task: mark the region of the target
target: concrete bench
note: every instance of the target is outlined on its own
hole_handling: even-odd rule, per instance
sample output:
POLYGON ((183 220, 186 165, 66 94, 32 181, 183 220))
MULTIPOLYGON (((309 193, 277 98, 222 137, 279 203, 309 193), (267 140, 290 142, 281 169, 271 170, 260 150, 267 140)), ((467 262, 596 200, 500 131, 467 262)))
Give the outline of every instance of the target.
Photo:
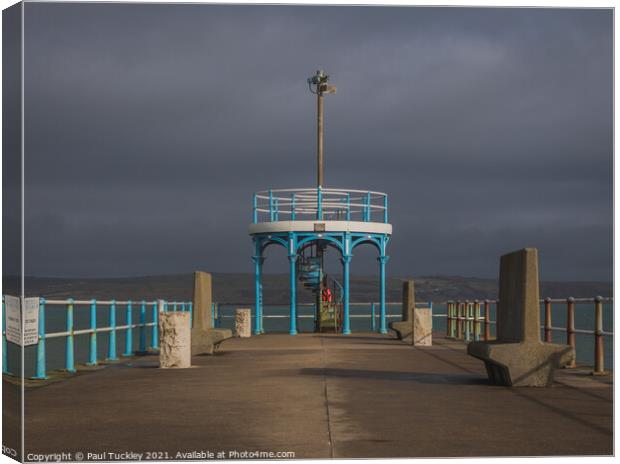
POLYGON ((496 385, 511 386, 548 386, 552 383, 555 369, 569 364, 574 358, 575 354, 573 348, 567 345, 543 343, 540 336, 540 322, 538 260, 537 249, 527 248, 504 255, 500 259, 499 300, 496 319, 497 340, 474 342, 470 343, 467 348, 468 354, 484 361, 489 380, 496 385))
POLYGON ((401 321, 389 323, 389 328, 396 332, 397 338, 406 343, 418 346, 432 346, 432 311, 430 307, 422 308, 416 308, 415 303, 414 280, 407 280, 403 282, 403 294, 402 305, 403 317, 401 321))
POLYGON ((227 339, 232 338, 233 335, 231 329, 217 329, 212 327, 213 325, 211 308, 212 300, 212 281, 211 274, 197 270, 194 274, 193 315, 193 325, 191 333, 191 355, 206 354, 213 354, 219 347, 221 343, 227 339))

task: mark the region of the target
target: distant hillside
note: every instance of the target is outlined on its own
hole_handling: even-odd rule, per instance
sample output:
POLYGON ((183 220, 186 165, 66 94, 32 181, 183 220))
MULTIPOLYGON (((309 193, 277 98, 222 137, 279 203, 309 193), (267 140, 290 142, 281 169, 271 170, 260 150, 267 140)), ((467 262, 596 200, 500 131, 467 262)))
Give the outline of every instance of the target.
MULTIPOLYGON (((117 278, 60 278, 26 277, 26 294, 54 298, 108 299, 112 298, 123 299, 191 299, 193 284, 193 274, 117 278)), ((491 279, 453 276, 415 277, 417 300, 444 301, 448 299, 464 298, 471 299, 492 299, 497 297, 497 280, 491 279)), ((251 303, 254 298, 254 278, 253 274, 213 273, 214 300, 219 302, 234 303, 251 303)), ((562 298, 570 296, 576 297, 613 296, 613 287, 611 282, 541 282, 541 297, 562 298)), ((284 304, 288 302, 288 274, 266 274, 263 283, 265 301, 274 304, 284 304)), ((351 281, 351 302, 377 301, 379 297, 378 278, 371 276, 352 276, 351 281)), ((402 278, 389 278, 386 297, 388 301, 401 301, 402 278)), ((16 293, 17 278, 12 277, 3 277, 3 293, 16 293)), ((312 293, 298 285, 298 297, 300 302, 312 302, 312 293)))

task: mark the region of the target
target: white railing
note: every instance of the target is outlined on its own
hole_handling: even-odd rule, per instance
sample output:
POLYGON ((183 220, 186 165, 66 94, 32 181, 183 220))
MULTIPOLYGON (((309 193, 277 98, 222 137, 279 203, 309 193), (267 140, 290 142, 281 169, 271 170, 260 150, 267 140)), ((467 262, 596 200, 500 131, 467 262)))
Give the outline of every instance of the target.
POLYGON ((388 223, 388 201, 387 194, 380 192, 361 190, 324 188, 318 187, 317 188, 283 189, 266 190, 255 193, 253 197, 253 223, 286 220, 338 220, 388 223))

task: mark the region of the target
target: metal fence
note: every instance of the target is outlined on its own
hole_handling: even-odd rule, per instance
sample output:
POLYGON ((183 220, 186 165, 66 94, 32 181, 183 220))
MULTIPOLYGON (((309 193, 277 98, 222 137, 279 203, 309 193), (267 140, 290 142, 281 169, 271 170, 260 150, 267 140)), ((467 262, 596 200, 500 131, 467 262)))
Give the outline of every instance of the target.
MULTIPOLYGON (((76 300, 72 299, 58 300, 40 298, 39 303, 38 328, 38 342, 36 346, 36 370, 35 379, 47 379, 46 339, 65 338, 65 370, 72 373, 76 372, 74 340, 76 336, 89 335, 89 352, 87 365, 93 366, 102 361, 114 361, 119 359, 116 340, 118 332, 125 331, 125 346, 122 356, 131 356, 136 353, 133 348, 133 333, 137 328, 139 344, 138 352, 158 349, 158 313, 172 311, 190 312, 190 321, 193 309, 191 301, 175 301, 157 300, 149 302, 145 300, 140 301, 98 300, 76 300), (67 313, 65 331, 46 333, 46 311, 63 310, 67 313), (74 309, 81 306, 89 308, 89 329, 75 329, 74 322, 74 309), (107 334, 108 340, 107 357, 99 360, 97 346, 98 334, 107 334), (108 310, 108 326, 97 326, 97 311, 102 308, 108 310), (125 323, 117 324, 117 310, 125 308, 125 323), (133 321, 133 309, 139 309, 139 317, 137 322, 133 321), (147 332, 150 332, 150 344, 147 348, 147 332)), ((6 309, 3 295, 2 315, 3 323, 2 341, 3 345, 3 373, 10 374, 6 334, 6 309)))
MULTIPOLYGON (((85 300, 57 300, 40 298, 39 302, 38 341, 36 348, 36 361, 35 379, 47 379, 46 339, 64 338, 64 369, 68 372, 76 372, 74 339, 78 336, 89 336, 87 365, 94 366, 101 362, 118 360, 117 334, 124 333, 124 349, 121 356, 129 356, 158 349, 158 311, 188 311, 192 320, 193 307, 191 301, 175 301, 157 300, 153 301, 85 300), (46 332, 46 311, 65 311, 65 331, 46 332), (74 322, 74 312, 78 308, 89 311, 89 328, 76 329, 74 322), (98 356, 98 337, 107 335, 106 357, 98 356), (107 325, 97 325, 97 312, 102 309, 108 312, 107 325), (117 311, 124 312, 124 320, 121 324, 117 323, 117 311), (134 334, 136 330, 138 350, 134 350, 134 334), (134 310, 138 311, 138 320, 134 322, 134 310)), ((604 337, 613 336, 613 332, 603 331, 603 303, 613 303, 613 298, 571 298, 564 299, 545 299, 540 301, 544 306, 544 322, 541 328, 545 342, 552 342, 552 332, 566 332, 566 344, 576 348, 576 334, 593 335, 594 373, 599 374, 605 371, 604 337), (594 330, 575 328, 575 305, 594 305, 594 330), (552 325, 552 307, 556 303, 566 305, 566 323, 564 327, 552 325)), ((496 323, 491 317, 492 308, 497 312, 498 300, 451 300, 434 304, 446 306, 446 313, 433 314, 433 318, 446 318, 446 337, 467 342, 474 340, 488 340, 492 338, 491 329, 496 323)), ((350 318, 368 318, 368 329, 372 332, 378 331, 377 323, 379 302, 366 302, 362 303, 351 303, 352 307, 369 307, 368 314, 351 314, 350 318)), ((213 303, 211 307, 213 327, 221 327, 224 319, 234 319, 234 314, 225 314, 220 303, 213 303)), ((5 303, 3 295, 3 338, 3 373, 10 374, 7 351, 5 303)), ((386 314, 387 319, 402 318, 401 302, 386 302, 387 307, 399 307, 399 312, 386 314)), ((287 319, 289 315, 265 314, 264 319, 287 319)), ((433 309, 433 302, 418 302, 415 304, 433 309)), ((314 318, 314 314, 299 314, 298 318, 314 318)), ((248 304, 225 304, 230 307, 253 306, 248 304)), ((314 303, 297 305, 314 309, 314 303)))
POLYGON ((315 188, 283 189, 276 189, 257 192, 253 197, 253 223, 295 220, 313 220, 317 219, 374 222, 388 223, 388 197, 386 193, 362 190, 323 188, 319 186, 315 188))
MULTIPOLYGON (((613 302, 612 298, 599 297, 589 298, 541 299, 539 303, 544 304, 544 323, 541 328, 544 334, 544 342, 552 343, 552 332, 566 332, 566 344, 576 349, 576 334, 593 335, 594 353, 594 374, 602 374, 605 370, 604 347, 604 336, 613 336, 613 332, 603 331, 603 302, 613 302), (594 330, 575 328, 575 308, 577 304, 584 305, 594 305, 594 330), (552 305, 554 304, 566 304, 566 323, 565 327, 552 326, 552 305)), ((446 302, 447 314, 446 334, 448 338, 461 339, 467 342, 474 340, 491 340, 491 325, 498 323, 490 319, 491 308, 493 304, 497 315, 498 300, 452 300, 446 302)), ((567 367, 576 367, 575 360, 567 367)))

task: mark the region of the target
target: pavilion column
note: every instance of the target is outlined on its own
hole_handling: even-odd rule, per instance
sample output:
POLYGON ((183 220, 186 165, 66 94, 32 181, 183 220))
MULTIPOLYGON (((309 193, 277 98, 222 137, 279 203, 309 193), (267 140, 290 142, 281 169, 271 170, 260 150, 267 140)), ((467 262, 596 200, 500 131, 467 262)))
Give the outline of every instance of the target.
POLYGON ((342 333, 346 335, 351 334, 350 323, 350 267, 351 255, 343 255, 342 259, 343 267, 343 290, 344 294, 343 303, 343 318, 342 333))
POLYGON ((289 331, 290 335, 294 335, 298 333, 297 330, 297 323, 296 300, 296 262, 298 257, 297 254, 291 254, 288 256, 290 265, 290 329, 289 331))
POLYGON ((263 333, 262 320, 262 266, 264 262, 264 258, 258 254, 252 257, 255 264, 255 310, 254 333, 257 334, 263 333))
POLYGON ((381 255, 378 259, 380 266, 380 333, 385 334, 387 333, 386 310, 386 263, 390 257, 385 255, 381 255))

